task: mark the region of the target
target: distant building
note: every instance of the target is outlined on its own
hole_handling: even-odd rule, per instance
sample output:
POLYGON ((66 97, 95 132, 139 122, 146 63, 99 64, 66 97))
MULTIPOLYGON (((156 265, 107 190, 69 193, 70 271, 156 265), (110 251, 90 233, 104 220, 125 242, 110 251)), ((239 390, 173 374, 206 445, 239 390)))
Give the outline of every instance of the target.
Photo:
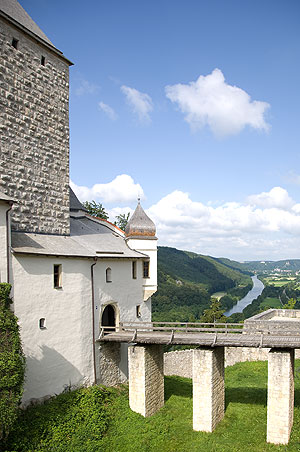
MULTIPOLYGON (((100 326, 115 327, 122 321, 151 321, 151 295, 157 290, 157 241, 154 223, 147 216, 139 203, 128 225, 125 233, 107 221, 91 217, 69 187, 69 67, 72 63, 53 45, 16 0, 0 0, 1 90, 0 225, 0 281, 12 283, 13 309, 19 320, 27 367, 23 404, 58 393, 69 387, 106 381, 110 370, 109 363, 95 342, 100 332, 100 326)), ((122 345, 117 352, 118 370, 117 380, 125 380, 127 376, 127 347, 122 345)))

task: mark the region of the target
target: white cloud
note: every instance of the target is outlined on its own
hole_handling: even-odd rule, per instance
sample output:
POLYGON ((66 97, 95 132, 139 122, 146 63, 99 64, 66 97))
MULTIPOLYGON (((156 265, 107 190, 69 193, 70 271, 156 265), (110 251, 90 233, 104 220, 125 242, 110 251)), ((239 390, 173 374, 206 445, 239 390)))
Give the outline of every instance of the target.
POLYGON ((98 103, 99 108, 112 120, 116 120, 118 116, 117 115, 113 108, 106 104, 101 101, 101 102, 98 103))
POLYGON ((81 96, 87 94, 92 94, 96 93, 99 89, 99 86, 88 81, 89 80, 81 79, 79 85, 75 90, 75 94, 78 96, 81 96))
POLYGON ((263 192, 257 195, 252 195, 248 197, 248 201, 251 205, 258 206, 265 208, 270 208, 289 209, 293 204, 293 200, 289 196, 287 190, 280 187, 274 187, 268 192, 263 192))
POLYGON ((99 201, 105 203, 116 203, 124 204, 137 201, 139 195, 142 199, 144 196, 143 188, 137 183, 135 183, 131 176, 124 174, 116 176, 117 177, 109 183, 103 184, 94 184, 91 188, 84 186, 79 186, 70 180, 70 185, 73 190, 80 200, 80 201, 93 200, 99 201))
POLYGON ((187 84, 180 84, 165 86, 166 95, 172 102, 177 104, 184 115, 186 120, 194 130, 201 128, 207 124, 215 135, 222 136, 237 134, 247 125, 255 129, 267 131, 269 127, 265 120, 264 115, 266 111, 270 107, 268 103, 260 101, 251 101, 250 97, 245 91, 238 87, 227 84, 222 71, 218 69, 214 69, 211 74, 204 76, 200 75, 198 79, 187 84))
POLYGON ((153 110, 153 103, 151 97, 147 94, 139 91, 133 88, 123 85, 122 84, 121 90, 126 97, 127 102, 131 107, 134 113, 138 115, 139 120, 142 122, 150 122, 150 117, 149 113, 153 110))
MULTIPOLYGON (((188 194, 180 191, 175 191, 167 195, 147 210, 147 214, 155 221, 160 245, 166 245, 210 255, 230 257, 240 260, 261 259, 274 259, 300 257, 300 204, 293 202, 286 191, 278 186, 266 193, 254 196, 260 201, 260 206, 248 202, 242 203, 228 202, 216 207, 192 200, 188 194)), ((249 199, 255 198, 250 196, 249 199)))

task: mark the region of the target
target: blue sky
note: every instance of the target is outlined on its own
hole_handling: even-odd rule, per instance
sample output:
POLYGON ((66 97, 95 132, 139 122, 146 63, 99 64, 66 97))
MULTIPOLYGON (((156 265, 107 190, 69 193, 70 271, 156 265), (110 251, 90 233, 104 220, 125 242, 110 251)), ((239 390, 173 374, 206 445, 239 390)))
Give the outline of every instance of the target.
POLYGON ((217 256, 224 256, 240 260, 261 259, 300 258, 300 179, 299 156, 300 130, 299 50, 300 38, 300 4, 298 0, 211 0, 109 1, 89 0, 84 3, 76 0, 20 0, 21 4, 55 45, 76 64, 70 68, 70 173, 74 188, 81 199, 94 199, 103 203, 111 215, 135 208, 138 193, 142 198, 142 204, 157 225, 160 244, 217 256))

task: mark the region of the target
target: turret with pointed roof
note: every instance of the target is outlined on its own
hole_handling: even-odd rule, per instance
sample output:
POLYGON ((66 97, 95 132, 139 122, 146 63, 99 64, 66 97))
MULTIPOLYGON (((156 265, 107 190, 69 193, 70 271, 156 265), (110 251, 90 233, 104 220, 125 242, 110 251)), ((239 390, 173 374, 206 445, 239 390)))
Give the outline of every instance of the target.
POLYGON ((128 222, 126 227, 125 232, 126 237, 131 238, 152 238, 156 239, 156 228, 154 222, 147 216, 140 203, 139 199, 135 211, 128 222))

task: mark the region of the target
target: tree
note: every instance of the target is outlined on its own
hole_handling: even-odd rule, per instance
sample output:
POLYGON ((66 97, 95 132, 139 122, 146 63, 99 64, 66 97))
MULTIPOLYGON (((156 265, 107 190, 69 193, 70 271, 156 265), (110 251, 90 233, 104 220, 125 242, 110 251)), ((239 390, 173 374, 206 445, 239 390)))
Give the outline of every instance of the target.
POLYGON ((226 311, 221 308, 221 302, 214 298, 213 297, 209 308, 205 310, 204 310, 203 314, 201 318, 201 322, 213 323, 217 322, 220 323, 225 323, 226 321, 226 317, 222 314, 226 311))
POLYGON ((106 220, 108 220, 109 217, 105 209, 101 203, 96 203, 93 199, 91 202, 87 201, 84 202, 83 205, 88 211, 88 213, 92 216, 100 218, 106 220))
POLYGON ((286 309, 294 309, 295 307, 296 302, 297 300, 292 298, 290 299, 289 299, 287 303, 283 305, 283 307, 281 308, 286 309))
POLYGON ((125 231, 125 229, 127 225, 129 219, 130 213, 129 211, 126 216, 126 214, 121 214, 116 216, 116 221, 113 223, 117 226, 122 230, 125 231))
POLYGON ((11 284, 4 283, 0 283, 0 450, 1 448, 1 442, 5 441, 11 427, 17 418, 19 404, 22 396, 25 367, 25 359, 22 350, 18 324, 17 319, 9 307, 12 302, 10 296, 11 284))

